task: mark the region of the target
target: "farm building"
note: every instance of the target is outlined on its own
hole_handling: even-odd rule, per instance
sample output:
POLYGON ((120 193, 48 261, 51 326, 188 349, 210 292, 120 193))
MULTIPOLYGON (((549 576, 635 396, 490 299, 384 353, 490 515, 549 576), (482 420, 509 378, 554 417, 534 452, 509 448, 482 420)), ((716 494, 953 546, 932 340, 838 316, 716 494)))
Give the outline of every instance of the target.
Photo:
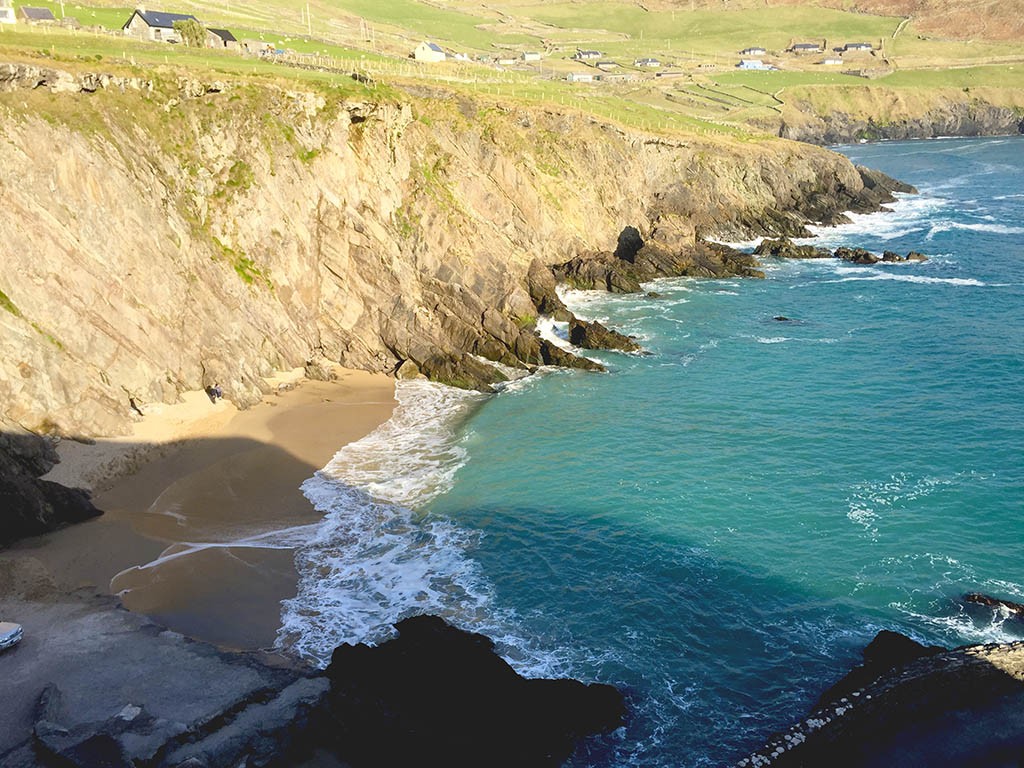
POLYGON ((791 52, 799 54, 816 53, 821 53, 822 49, 821 45, 817 43, 796 43, 789 49, 791 52))
POLYGON ((603 71, 608 71, 613 70, 618 68, 619 66, 616 62, 612 61, 601 61, 596 64, 597 68, 603 71))
POLYGON ((593 82, 593 74, 589 73, 569 73, 565 79, 569 82, 584 82, 588 83, 593 82))
POLYGON ((51 23, 55 23, 56 19, 52 12, 49 8, 22 6, 19 10, 20 16, 23 20, 30 24, 51 23))
POLYGON ((758 46, 753 46, 740 51, 740 55, 749 57, 756 56, 762 56, 766 55, 767 51, 763 48, 758 46))
POLYGON ((230 31, 222 29, 207 28, 207 47, 212 48, 222 48, 235 49, 239 47, 238 41, 230 31))
POLYGON ((12 0, 0 0, 0 23, 12 24, 16 23, 16 18, 15 11, 13 7, 12 0))
POLYGON ((859 42, 857 43, 846 43, 843 47, 843 51, 873 51, 873 46, 869 43, 859 42))
POLYGON ((541 61, 541 54, 538 52, 523 52, 521 57, 524 62, 537 62, 541 61))
POLYGON ((180 36, 174 28, 174 22, 193 21, 198 21, 193 15, 156 11, 148 11, 143 8, 137 8, 127 22, 122 26, 122 30, 125 35, 145 40, 168 42, 181 42, 180 36))
POLYGON ((633 62, 634 66, 641 67, 657 68, 661 66, 661 64, 659 60, 655 58, 646 58, 637 59, 633 62))
POLYGON ((577 49, 576 53, 574 54, 573 59, 580 61, 599 60, 603 55, 600 51, 592 50, 585 50, 577 49))
POLYGON ((435 43, 423 41, 414 50, 412 56, 415 60, 431 63, 435 63, 445 61, 446 57, 445 53, 441 47, 435 43))
POLYGON ((843 59, 839 58, 831 57, 833 58, 827 58, 820 62, 822 65, 829 66, 838 66, 844 63, 843 59))

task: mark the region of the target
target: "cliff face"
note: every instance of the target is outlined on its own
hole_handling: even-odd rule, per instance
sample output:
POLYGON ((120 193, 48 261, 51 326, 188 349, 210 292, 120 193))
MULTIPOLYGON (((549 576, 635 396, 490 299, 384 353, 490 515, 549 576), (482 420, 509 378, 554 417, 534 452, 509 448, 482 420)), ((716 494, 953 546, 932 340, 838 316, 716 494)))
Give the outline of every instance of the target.
POLYGON ((1024 134, 1024 105, 1019 94, 1003 91, 986 93, 986 89, 962 89, 934 90, 921 95, 880 86, 858 89, 853 97, 819 102, 813 93, 796 97, 787 105, 777 131, 780 137, 821 145, 852 143, 863 141, 919 139, 955 136, 969 137, 1024 134))
POLYGON ((4 267, 0 275, 0 318, 5 348, 0 363, 0 392, 8 421, 34 431, 104 435, 123 433, 133 417, 132 403, 173 402, 181 391, 221 383, 226 395, 245 405, 258 397, 262 375, 326 357, 352 367, 426 373, 458 384, 482 376, 475 355, 517 366, 542 362, 530 326, 538 311, 525 286, 531 261, 556 264, 591 251, 612 250, 625 226, 644 235, 669 232, 675 248, 692 247, 696 235, 738 236, 794 229, 810 218, 830 217, 864 190, 862 177, 842 156, 786 142, 699 139, 684 142, 625 132, 583 116, 497 106, 438 91, 377 97, 246 84, 144 81, 58 75, 22 65, 0 80, 4 163, 0 164, 0 236, 4 267))

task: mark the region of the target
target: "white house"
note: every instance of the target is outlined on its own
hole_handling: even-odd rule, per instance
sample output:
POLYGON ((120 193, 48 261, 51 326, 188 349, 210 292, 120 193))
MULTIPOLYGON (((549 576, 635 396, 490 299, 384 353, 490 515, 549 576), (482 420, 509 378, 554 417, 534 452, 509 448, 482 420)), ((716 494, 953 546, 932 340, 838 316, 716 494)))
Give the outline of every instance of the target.
POLYGON ((741 56, 762 56, 766 55, 767 51, 763 47, 755 46, 744 49, 739 52, 741 56))
POLYGON ((642 58, 638 59, 633 62, 634 66, 638 67, 657 68, 661 66, 659 59, 647 57, 649 58, 642 58))
POLYGON ((838 66, 843 65, 844 61, 840 58, 827 58, 822 61, 821 64, 827 66, 838 66))
POLYGON ((16 24, 16 18, 15 11, 13 7, 13 0, 0 0, 0 23, 9 24, 16 24))
POLYGON ((601 58, 603 54, 599 51, 593 50, 585 50, 577 49, 576 53, 574 54, 573 59, 580 61, 596 60, 601 58))
POLYGON ((771 69, 770 65, 766 65, 762 60, 756 59, 742 59, 737 66, 739 69, 748 70, 767 70, 771 69))
POLYGON ((869 43, 857 42, 859 43, 845 43, 843 50, 846 51, 873 51, 873 46, 869 43))
POLYGON ((537 62, 541 61, 541 54, 538 52, 523 52, 521 57, 524 62, 537 62))
POLYGON ((174 28, 174 23, 181 21, 198 21, 193 15, 156 11, 148 11, 142 7, 138 7, 126 23, 122 26, 122 30, 125 35, 135 37, 144 40, 170 42, 181 42, 180 36, 174 28))
POLYGON ((443 62, 446 58, 446 54, 440 46, 435 43, 423 41, 413 50, 413 58, 416 60, 431 63, 443 62))
POLYGON ((594 76, 590 73, 577 73, 569 73, 566 78, 568 82, 584 82, 588 83, 593 82, 594 76))
POLYGON ((790 49, 791 52, 800 54, 803 53, 822 53, 822 47, 817 43, 795 43, 790 49))

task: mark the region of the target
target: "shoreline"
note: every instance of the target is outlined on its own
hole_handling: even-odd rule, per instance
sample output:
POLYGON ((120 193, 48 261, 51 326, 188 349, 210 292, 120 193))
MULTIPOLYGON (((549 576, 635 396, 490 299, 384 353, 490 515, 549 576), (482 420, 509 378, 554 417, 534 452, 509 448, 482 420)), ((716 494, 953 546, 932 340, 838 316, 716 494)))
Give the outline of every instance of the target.
MULTIPOLYGON (((97 439, 93 445, 64 441, 57 447, 62 460, 44 479, 94 491, 93 503, 105 513, 96 519, 14 544, 0 556, 15 572, 32 574, 30 581, 39 589, 62 596, 88 589, 120 599, 124 607, 184 635, 225 648, 248 650, 272 648, 280 625, 280 601, 294 595, 298 576, 294 563, 296 539, 288 530, 318 524, 320 517, 298 487, 347 444, 361 439, 389 419, 395 406, 395 381, 383 375, 337 368, 334 381, 304 380, 299 369, 268 380, 274 392, 244 412, 225 400, 212 403, 204 392, 185 393, 182 404, 144 406, 144 415, 129 437, 97 439)), ((0 591, 0 605, 9 596, 0 591)))

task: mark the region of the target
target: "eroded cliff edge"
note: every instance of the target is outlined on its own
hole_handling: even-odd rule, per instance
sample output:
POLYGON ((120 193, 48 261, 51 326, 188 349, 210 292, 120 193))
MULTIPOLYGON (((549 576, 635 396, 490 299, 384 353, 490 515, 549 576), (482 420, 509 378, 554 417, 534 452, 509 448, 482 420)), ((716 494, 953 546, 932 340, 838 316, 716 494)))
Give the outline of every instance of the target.
POLYGON ((629 132, 582 115, 475 100, 443 90, 394 91, 361 84, 301 91, 249 82, 205 83, 157 71, 129 78, 8 65, 0 68, 0 127, 6 156, 0 168, 0 233, 5 265, 0 282, 5 353, 0 364, 0 391, 7 421, 36 432, 94 435, 122 434, 133 417, 132 402, 175 401, 180 392, 220 382, 228 395, 243 405, 257 397, 263 374, 324 358, 373 371, 422 372, 436 379, 470 387, 501 375, 479 358, 520 367, 547 362, 532 327, 539 309, 526 279, 532 263, 552 265, 613 250, 627 226, 672 255, 703 252, 699 238, 798 233, 807 221, 835 221, 844 209, 872 210, 885 198, 843 156, 795 143, 726 136, 674 139, 629 132))

